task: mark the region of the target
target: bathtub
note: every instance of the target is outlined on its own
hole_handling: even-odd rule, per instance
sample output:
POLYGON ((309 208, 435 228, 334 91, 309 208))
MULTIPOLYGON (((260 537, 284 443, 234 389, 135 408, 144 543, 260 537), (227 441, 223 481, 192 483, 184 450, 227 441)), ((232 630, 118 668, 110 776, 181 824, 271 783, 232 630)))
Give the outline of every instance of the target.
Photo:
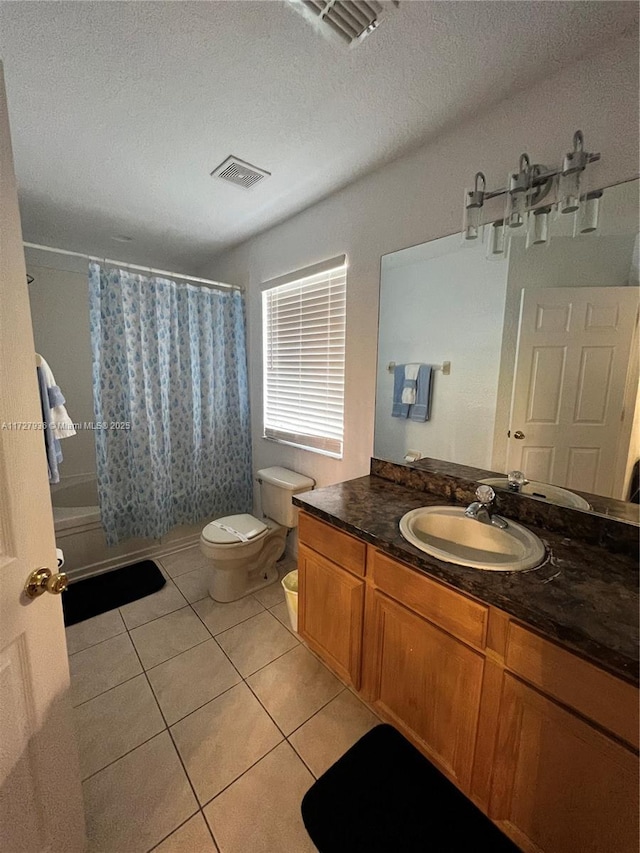
POLYGON ((56 533, 70 528, 81 527, 90 523, 100 522, 100 517, 96 479, 91 473, 64 478, 61 483, 51 487, 51 495, 56 533))
POLYGON ((56 543, 64 552, 65 563, 64 570, 72 581, 88 577, 143 559, 151 558, 189 547, 199 541, 200 532, 206 521, 195 525, 179 525, 159 540, 136 538, 125 540, 114 546, 107 545, 101 523, 95 475, 90 473, 64 477, 59 484, 51 486, 51 495, 56 543))

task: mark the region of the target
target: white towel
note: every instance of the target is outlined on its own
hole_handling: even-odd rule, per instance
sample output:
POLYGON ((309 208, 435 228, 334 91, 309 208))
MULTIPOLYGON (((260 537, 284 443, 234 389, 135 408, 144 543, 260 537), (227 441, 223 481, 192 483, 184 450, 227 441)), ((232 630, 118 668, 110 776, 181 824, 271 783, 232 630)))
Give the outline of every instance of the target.
MULTIPOLYGON (((64 404, 59 404, 51 408, 51 429, 55 438, 62 439, 75 435, 76 433, 74 426, 64 404)), ((43 371, 46 385, 48 389, 57 387, 55 379, 50 367, 44 358, 40 355, 40 366, 43 371)))
POLYGON ((403 388, 401 401, 405 404, 413 405, 415 403, 416 397, 417 378, 420 365, 419 363, 410 363, 405 365, 405 383, 403 388))

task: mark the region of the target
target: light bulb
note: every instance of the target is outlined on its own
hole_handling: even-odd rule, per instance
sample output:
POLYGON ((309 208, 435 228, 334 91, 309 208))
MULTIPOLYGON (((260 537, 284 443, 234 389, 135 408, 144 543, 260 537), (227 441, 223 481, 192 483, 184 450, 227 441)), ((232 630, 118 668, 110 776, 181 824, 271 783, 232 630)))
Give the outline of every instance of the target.
POLYGON ((580 207, 576 215, 574 225, 574 236, 581 234, 589 234, 598 230, 603 192, 602 190, 596 190, 582 195, 580 207))
POLYGON ((464 198, 464 209, 462 233, 464 241, 476 241, 482 234, 482 219, 484 199, 484 193, 486 182, 483 172, 477 172, 475 178, 474 187, 470 189, 465 189, 464 198))
POLYGON ((501 260, 505 257, 507 245, 506 234, 507 230, 504 223, 504 219, 499 219, 490 224, 489 231, 489 236, 487 241, 486 256, 488 260, 501 260))
POLYGON ((526 248, 533 246, 548 245, 550 240, 549 225, 551 206, 549 206, 535 208, 529 215, 528 223, 526 248))

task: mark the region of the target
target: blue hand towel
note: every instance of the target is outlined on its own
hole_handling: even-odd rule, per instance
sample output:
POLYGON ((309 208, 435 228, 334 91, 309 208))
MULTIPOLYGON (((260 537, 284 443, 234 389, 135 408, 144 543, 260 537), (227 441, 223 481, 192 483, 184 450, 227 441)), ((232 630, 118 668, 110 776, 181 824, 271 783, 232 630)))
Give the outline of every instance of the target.
POLYGON ((433 371, 431 365, 421 364, 418 372, 416 394, 416 402, 410 406, 409 418, 414 421, 423 422, 429 420, 430 415, 432 377, 433 371))
POLYGON ((410 408, 409 404, 402 403, 402 395, 405 379, 405 364, 396 364, 394 371, 394 385, 393 394, 392 417, 403 418, 408 418, 410 408))
POLYGON ((45 448, 48 467, 49 482, 54 485, 60 481, 58 466, 62 461, 62 454, 59 440, 54 437, 52 429, 50 428, 51 418, 51 405, 44 372, 40 366, 37 366, 37 373, 43 422, 45 424, 44 435, 45 448))

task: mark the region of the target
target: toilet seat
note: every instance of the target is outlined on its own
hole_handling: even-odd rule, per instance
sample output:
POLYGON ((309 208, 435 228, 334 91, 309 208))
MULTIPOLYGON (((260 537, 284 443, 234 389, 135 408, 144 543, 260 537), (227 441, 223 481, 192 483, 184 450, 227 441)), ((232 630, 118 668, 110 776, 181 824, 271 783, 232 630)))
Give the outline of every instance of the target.
POLYGON ((268 525, 249 514, 245 513, 218 518, 206 525, 202 531, 201 536, 207 542, 216 546, 236 547, 251 542, 255 542, 265 536, 269 529, 268 525))

